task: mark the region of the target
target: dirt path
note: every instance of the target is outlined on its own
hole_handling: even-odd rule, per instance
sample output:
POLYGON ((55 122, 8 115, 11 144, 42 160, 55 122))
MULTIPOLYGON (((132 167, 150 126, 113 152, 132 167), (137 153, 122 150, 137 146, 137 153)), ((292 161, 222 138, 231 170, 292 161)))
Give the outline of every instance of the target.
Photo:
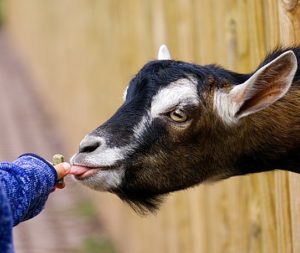
MULTIPOLYGON (((0 33, 0 140, 0 161, 11 161, 23 153, 32 152, 43 156, 49 160, 54 153, 64 153, 64 148, 57 135, 54 124, 50 122, 42 108, 39 100, 34 91, 32 82, 8 43, 4 33, 0 33)), ((57 191, 51 195, 44 211, 36 218, 18 225, 14 231, 14 241, 16 253, 79 253, 100 252, 105 253, 114 252, 109 241, 106 236, 100 223, 96 218, 96 212, 93 206, 84 195, 80 186, 73 182, 71 178, 67 180, 68 187, 62 191, 57 191)))

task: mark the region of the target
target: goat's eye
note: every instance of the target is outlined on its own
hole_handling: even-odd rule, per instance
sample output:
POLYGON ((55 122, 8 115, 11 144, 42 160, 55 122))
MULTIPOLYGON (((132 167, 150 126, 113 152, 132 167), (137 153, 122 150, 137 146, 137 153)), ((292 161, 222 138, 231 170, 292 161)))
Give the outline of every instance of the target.
POLYGON ((171 112, 170 111, 169 117, 174 121, 179 123, 183 123, 183 122, 187 121, 188 117, 182 110, 177 109, 175 110, 171 112))

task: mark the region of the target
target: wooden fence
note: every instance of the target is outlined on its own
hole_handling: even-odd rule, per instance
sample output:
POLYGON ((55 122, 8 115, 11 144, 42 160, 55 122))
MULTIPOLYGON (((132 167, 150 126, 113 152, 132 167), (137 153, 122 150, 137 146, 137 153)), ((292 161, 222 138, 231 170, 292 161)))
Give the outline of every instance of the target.
MULTIPOLYGON (((201 64, 218 63, 230 69, 242 72, 252 71, 268 52, 278 45, 290 45, 300 42, 300 5, 297 0, 130 0, 123 1, 112 0, 6 0, 6 8, 7 30, 31 71, 50 114, 58 119, 56 123, 60 126, 63 138, 69 147, 69 155, 75 151, 81 138, 111 115, 120 104, 123 90, 132 76, 149 60, 155 58, 157 49, 161 43, 167 43, 174 58, 201 64)), ((210 185, 203 185, 190 190, 172 194, 157 216, 139 217, 113 195, 93 192, 88 190, 99 208, 99 214, 104 220, 120 251, 124 253, 277 253, 300 252, 300 176, 292 173, 272 172, 250 176, 238 177, 210 185)))

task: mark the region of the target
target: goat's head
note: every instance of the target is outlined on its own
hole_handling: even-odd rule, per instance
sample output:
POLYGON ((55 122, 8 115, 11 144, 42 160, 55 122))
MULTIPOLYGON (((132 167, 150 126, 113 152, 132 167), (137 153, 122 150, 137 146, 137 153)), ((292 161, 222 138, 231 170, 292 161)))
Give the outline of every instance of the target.
POLYGON ((204 181, 220 179, 239 174, 233 166, 238 152, 238 146, 240 141, 236 141, 241 135, 238 130, 244 119, 256 112, 266 108, 284 95, 290 86, 297 67, 297 61, 292 51, 285 52, 269 63, 264 65, 251 75, 236 74, 213 65, 202 66, 171 60, 167 49, 164 45, 160 50, 158 60, 146 64, 130 82, 124 94, 124 103, 110 119, 90 133, 81 141, 79 151, 71 160, 74 166, 72 171, 78 181, 94 189, 116 193, 121 198, 141 210, 154 210, 157 206, 160 195, 189 187, 204 181))

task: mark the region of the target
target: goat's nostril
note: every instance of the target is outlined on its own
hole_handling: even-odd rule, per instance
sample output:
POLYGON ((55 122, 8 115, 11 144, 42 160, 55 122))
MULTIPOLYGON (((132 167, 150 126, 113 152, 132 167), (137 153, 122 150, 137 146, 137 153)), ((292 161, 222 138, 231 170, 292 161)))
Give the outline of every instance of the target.
POLYGON ((80 145, 79 149, 79 153, 89 153, 95 151, 101 144, 99 140, 84 140, 80 145))

